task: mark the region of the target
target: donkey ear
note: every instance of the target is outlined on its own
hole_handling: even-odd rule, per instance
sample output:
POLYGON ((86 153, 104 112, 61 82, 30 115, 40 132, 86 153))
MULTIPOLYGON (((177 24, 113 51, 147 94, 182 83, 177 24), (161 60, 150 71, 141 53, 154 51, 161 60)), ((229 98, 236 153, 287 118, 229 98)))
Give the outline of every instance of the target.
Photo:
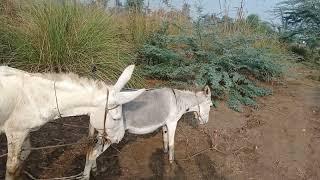
POLYGON ((211 96, 211 93, 210 88, 207 84, 204 88, 205 95, 207 96, 211 96))
POLYGON ((135 65, 131 65, 127 67, 123 72, 119 78, 114 86, 114 90, 117 92, 121 92, 120 91, 127 83, 130 79, 133 73, 135 65))
POLYGON ((144 92, 145 92, 145 89, 140 89, 136 91, 124 92, 120 92, 116 94, 116 104, 121 105, 129 102, 133 100, 139 96, 144 92))

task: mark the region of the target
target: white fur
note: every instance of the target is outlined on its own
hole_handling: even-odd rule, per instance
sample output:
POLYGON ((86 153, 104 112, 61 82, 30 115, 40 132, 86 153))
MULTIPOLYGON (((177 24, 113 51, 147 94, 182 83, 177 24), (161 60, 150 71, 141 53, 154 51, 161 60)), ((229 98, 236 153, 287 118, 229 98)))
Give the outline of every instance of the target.
MULTIPOLYGON (((141 94, 145 90, 140 90, 135 93, 129 93, 123 94, 120 90, 127 82, 131 77, 134 67, 132 64, 123 72, 116 84, 116 89, 101 82, 80 78, 73 74, 57 75, 32 74, 16 69, 5 66, 0 66, 0 132, 6 133, 8 144, 8 150, 6 176, 6 180, 16 179, 20 175, 21 165, 22 161, 28 157, 29 151, 20 151, 23 147, 28 148, 30 145, 28 137, 30 131, 36 130, 49 121, 57 118, 59 114, 57 107, 58 103, 59 110, 63 116, 89 114, 97 108, 105 107, 107 96, 106 92, 109 88, 109 100, 108 105, 109 107, 121 104, 132 100, 141 94), (55 81, 57 100, 55 95, 54 86, 55 81)), ((121 106, 111 110, 107 118, 112 120, 116 118, 121 119, 121 106)))

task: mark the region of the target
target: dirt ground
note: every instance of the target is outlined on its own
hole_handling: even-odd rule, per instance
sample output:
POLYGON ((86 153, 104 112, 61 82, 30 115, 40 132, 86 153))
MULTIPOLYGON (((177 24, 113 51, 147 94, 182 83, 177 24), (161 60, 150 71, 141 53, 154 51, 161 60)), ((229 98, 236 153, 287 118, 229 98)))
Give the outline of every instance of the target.
MULTIPOLYGON (((187 114, 179 121, 175 141, 175 149, 176 161, 172 166, 168 162, 168 156, 162 152, 162 135, 160 131, 144 136, 138 136, 127 134, 122 142, 111 147, 98 159, 98 173, 91 178, 99 180, 106 179, 218 179, 256 180, 283 179, 294 180, 298 179, 315 180, 320 179, 320 90, 319 73, 303 68, 299 68, 294 70, 284 82, 273 85, 274 95, 259 99, 259 108, 246 108, 243 113, 237 113, 227 108, 225 104, 220 104, 218 108, 211 111, 208 124, 199 126, 191 114, 187 114)), ((48 178, 72 175, 80 173, 83 169, 85 161, 85 146, 79 146, 33 151, 25 163, 24 170, 39 178, 48 178)), ((87 136, 88 117, 74 117, 60 120, 55 123, 49 123, 36 132, 32 133, 31 138, 33 147, 52 145, 75 142, 83 140, 87 136)), ((0 135, 0 155, 7 151, 5 135, 0 135)), ((4 179, 6 158, 0 158, 0 179, 4 179)))

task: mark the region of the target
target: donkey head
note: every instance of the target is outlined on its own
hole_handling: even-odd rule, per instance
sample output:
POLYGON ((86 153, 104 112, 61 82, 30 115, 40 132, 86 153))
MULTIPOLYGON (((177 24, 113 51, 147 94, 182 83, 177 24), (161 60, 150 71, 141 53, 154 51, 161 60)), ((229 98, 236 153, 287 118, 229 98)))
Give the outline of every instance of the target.
POLYGON ((196 96, 198 103, 196 106, 192 107, 193 111, 194 111, 197 118, 199 119, 200 123, 200 124, 204 124, 208 122, 209 118, 210 107, 213 105, 211 99, 211 92, 209 87, 207 86, 205 86, 203 91, 198 92, 197 91, 196 96))

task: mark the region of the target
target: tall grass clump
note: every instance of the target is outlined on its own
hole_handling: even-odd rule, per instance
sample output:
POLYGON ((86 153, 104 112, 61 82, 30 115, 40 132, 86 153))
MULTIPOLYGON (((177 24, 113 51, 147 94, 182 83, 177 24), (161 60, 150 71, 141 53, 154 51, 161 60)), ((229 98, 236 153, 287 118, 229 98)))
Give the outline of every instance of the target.
POLYGON ((0 58, 2 63, 18 68, 34 72, 75 72, 81 75, 88 75, 92 74, 92 69, 95 69, 95 77, 109 81, 114 81, 122 71, 127 63, 131 63, 132 51, 132 45, 123 38, 118 26, 115 18, 99 7, 80 4, 75 1, 56 1, 52 0, 44 1, 34 1, 19 1, 16 5, 16 14, 12 15, 2 14, 1 18, 3 25, 0 30, 1 51, 0 58))
POLYGON ((162 8, 154 10, 149 9, 149 7, 144 4, 142 0, 127 0, 124 5, 118 6, 114 8, 110 8, 117 18, 117 22, 124 34, 126 38, 130 43, 134 45, 135 50, 140 49, 148 39, 150 35, 158 31, 161 26, 162 22, 167 21, 173 25, 169 27, 168 32, 173 35, 174 34, 176 35, 184 32, 188 29, 191 33, 192 25, 190 20, 190 16, 182 10, 162 8))

